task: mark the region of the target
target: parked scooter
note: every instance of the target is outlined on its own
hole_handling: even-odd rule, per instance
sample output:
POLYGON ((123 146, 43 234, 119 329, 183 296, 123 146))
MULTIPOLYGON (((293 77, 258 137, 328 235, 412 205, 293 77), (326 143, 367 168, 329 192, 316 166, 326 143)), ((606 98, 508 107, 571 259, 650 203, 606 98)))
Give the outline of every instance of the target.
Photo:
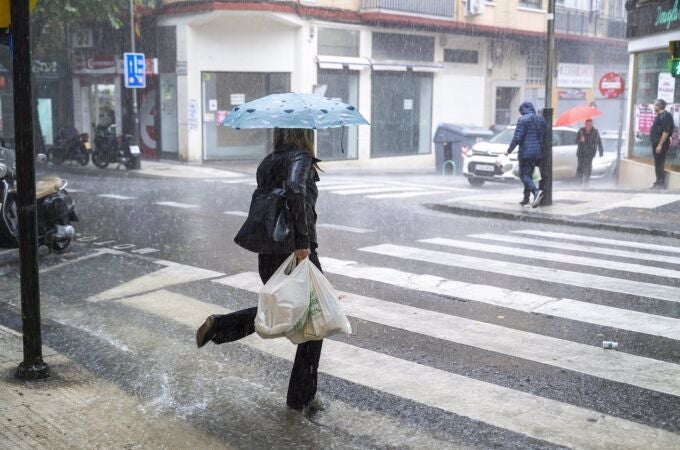
MULTIPOLYGON (((48 246, 53 252, 62 252, 67 249, 75 235, 75 231, 70 222, 78 221, 73 200, 66 191, 66 181, 56 176, 46 176, 36 182, 37 214, 38 244, 48 246)), ((11 149, 0 146, 0 248, 18 248, 19 244, 18 223, 18 214, 16 184, 15 151, 11 149)), ((47 156, 40 154, 37 159, 46 160, 47 156)))
POLYGON ((47 156, 49 162, 56 165, 60 165, 67 160, 73 160, 77 162, 82 166, 86 166, 89 162, 90 158, 90 153, 92 149, 89 139, 89 133, 80 133, 74 128, 60 129, 56 137, 55 145, 49 149, 47 156))
POLYGON ((93 163, 99 168, 105 169, 111 163, 117 163, 119 167, 121 164, 128 169, 141 169, 140 159, 141 155, 138 147, 132 144, 132 136, 128 135, 118 137, 116 134, 116 124, 110 125, 97 125, 96 129, 94 142, 95 146, 92 156, 93 163))

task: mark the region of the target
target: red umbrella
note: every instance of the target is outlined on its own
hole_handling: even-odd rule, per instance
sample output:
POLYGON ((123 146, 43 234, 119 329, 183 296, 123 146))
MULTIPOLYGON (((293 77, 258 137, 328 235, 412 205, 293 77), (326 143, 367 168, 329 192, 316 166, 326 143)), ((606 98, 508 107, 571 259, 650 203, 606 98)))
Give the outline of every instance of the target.
POLYGON ((564 126, 594 118, 595 117, 599 116, 603 113, 595 108, 587 106, 578 106, 580 107, 575 107, 568 110, 559 116, 555 122, 553 126, 564 126))

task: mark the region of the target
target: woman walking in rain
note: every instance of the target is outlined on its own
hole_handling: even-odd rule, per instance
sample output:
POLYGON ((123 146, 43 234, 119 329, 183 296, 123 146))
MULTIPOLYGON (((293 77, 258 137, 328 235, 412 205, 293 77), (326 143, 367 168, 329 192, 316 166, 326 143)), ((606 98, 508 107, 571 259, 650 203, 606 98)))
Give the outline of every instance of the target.
MULTIPOLYGON (((319 180, 317 162, 314 149, 314 133, 313 129, 289 128, 276 128, 274 132, 274 151, 264 158, 257 170, 257 181, 258 189, 270 190, 284 186, 286 202, 291 213, 295 244, 295 254, 298 261, 309 258, 312 263, 321 270, 317 253, 316 216, 315 206, 318 195, 316 184, 319 180)), ((287 404, 291 409, 300 410, 311 405, 317 390, 317 373, 322 345, 322 340, 306 342, 298 345, 289 383, 287 398, 287 404)), ((200 348, 210 341, 217 344, 239 340, 255 332, 254 322, 257 314, 257 307, 253 307, 225 315, 213 315, 207 318, 197 331, 196 336, 197 346, 200 348)), ((283 262, 289 257, 290 253, 278 253, 278 249, 258 253, 258 268, 262 282, 266 283, 283 262)), ((254 217, 256 221, 266 219, 254 217)))

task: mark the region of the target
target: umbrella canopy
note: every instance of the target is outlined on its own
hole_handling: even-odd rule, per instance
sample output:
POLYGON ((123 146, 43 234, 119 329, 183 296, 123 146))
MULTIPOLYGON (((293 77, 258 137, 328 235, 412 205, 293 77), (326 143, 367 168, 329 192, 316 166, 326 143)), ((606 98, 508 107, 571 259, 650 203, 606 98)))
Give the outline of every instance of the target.
POLYGON ((575 107, 568 110, 559 116, 555 122, 553 126, 565 126, 584 121, 601 115, 603 113, 595 108, 587 106, 582 106, 578 107, 575 107))
POLYGON ((223 126, 239 129, 266 128, 297 128, 318 129, 333 128, 354 125, 368 124, 365 118, 357 111, 355 107, 337 100, 310 94, 290 93, 269 95, 235 107, 222 122, 223 126))

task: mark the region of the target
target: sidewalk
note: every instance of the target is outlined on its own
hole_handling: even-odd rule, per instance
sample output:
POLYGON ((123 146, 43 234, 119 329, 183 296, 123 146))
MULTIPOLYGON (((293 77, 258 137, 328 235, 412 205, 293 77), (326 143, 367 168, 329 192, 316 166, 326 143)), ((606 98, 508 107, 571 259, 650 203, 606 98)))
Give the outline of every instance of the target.
POLYGON ((455 197, 443 202, 424 204, 430 209, 464 215, 507 219, 527 222, 548 223, 671 237, 680 237, 680 191, 637 191, 610 189, 589 189, 585 190, 574 188, 558 189, 553 192, 553 204, 548 207, 533 208, 520 206, 521 187, 516 190, 482 193, 455 197))
POLYGON ((0 438, 0 448, 10 449, 81 449, 104 448, 127 449, 147 448, 162 449, 196 448, 207 449, 226 449, 227 445, 173 417, 146 414, 143 402, 117 386, 94 375, 67 358, 44 346, 43 355, 51 370, 50 379, 27 383, 14 378, 14 371, 23 357, 21 335, 10 329, 0 326, 0 438))

